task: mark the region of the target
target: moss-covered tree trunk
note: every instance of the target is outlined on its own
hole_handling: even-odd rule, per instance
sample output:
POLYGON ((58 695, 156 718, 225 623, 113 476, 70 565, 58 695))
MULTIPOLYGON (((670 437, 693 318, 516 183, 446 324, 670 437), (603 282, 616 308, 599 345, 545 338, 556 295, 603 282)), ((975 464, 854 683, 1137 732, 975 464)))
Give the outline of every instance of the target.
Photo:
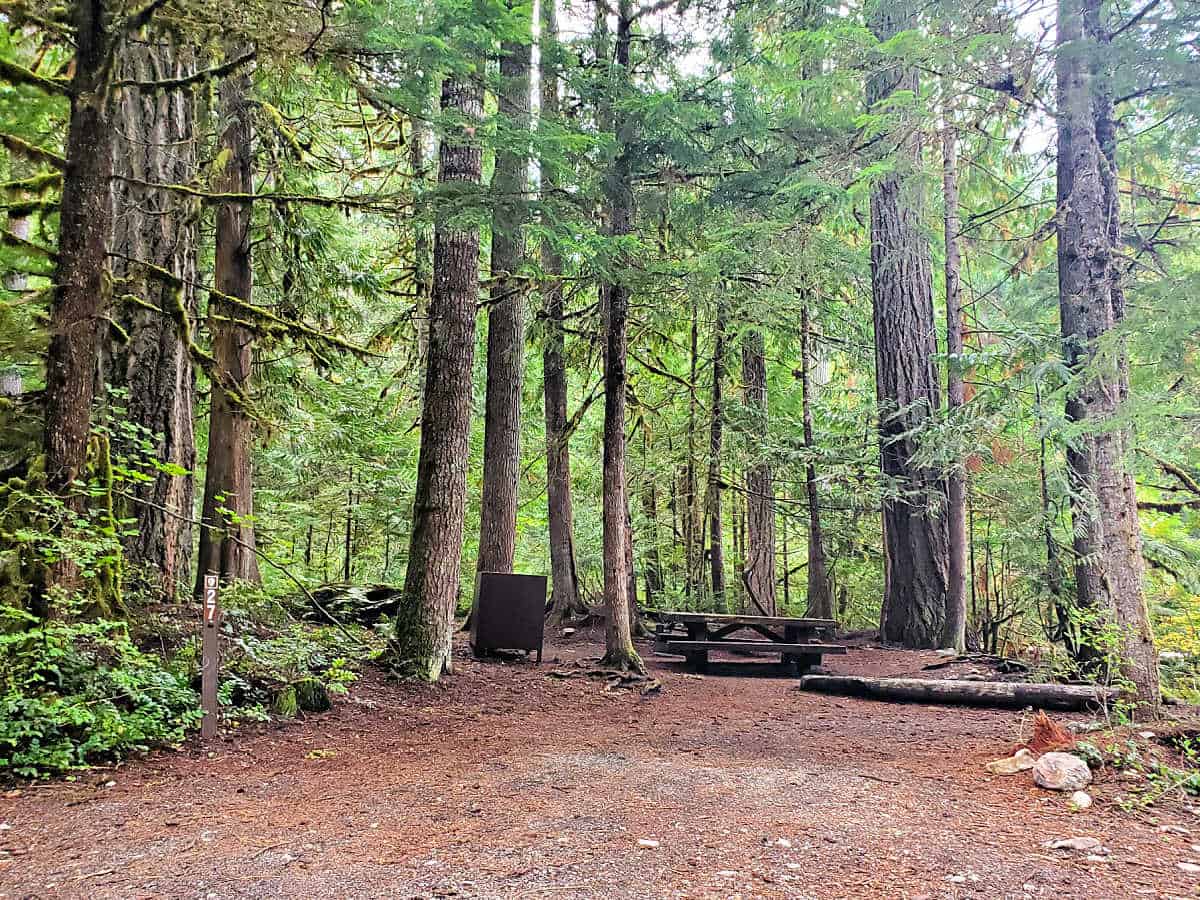
MULTIPOLYGON (((430 301, 430 331, 412 531, 402 599, 389 656, 392 669, 402 677, 433 681, 452 669, 451 640, 454 613, 459 590, 468 465, 476 315, 479 287, 479 230, 474 225, 442 217, 435 225, 433 292, 430 301)), ((482 88, 475 80, 447 77, 442 85, 441 109, 459 119, 458 131, 443 136, 440 148, 439 183, 480 184, 483 153, 474 132, 482 115, 482 88)))
MULTIPOLYGON (((60 497, 70 513, 82 513, 85 496, 73 487, 85 474, 88 441, 95 390, 99 327, 109 294, 107 250, 112 231, 113 208, 111 186, 114 132, 110 94, 104 83, 110 40, 108 4, 102 0, 82 0, 71 7, 76 52, 72 79, 70 113, 66 142, 55 287, 50 310, 46 377, 44 439, 47 487, 60 497)), ((73 585, 79 571, 70 559, 61 559, 45 572, 39 591, 43 598, 48 587, 73 585)))
MULTIPOLYGON (((252 296, 252 204, 225 202, 217 205, 214 285, 217 292, 210 294, 208 311, 214 361, 211 392, 209 434, 197 571, 197 593, 206 572, 216 572, 225 580, 260 581, 253 522, 254 498, 252 446, 255 425, 247 405, 253 360, 253 332, 240 325, 222 295, 249 302, 252 296)), ((251 80, 247 72, 228 77, 220 88, 220 117, 223 124, 219 154, 224 166, 215 177, 215 190, 226 193, 253 193, 253 109, 249 96, 251 80)))
MULTIPOLYGON (((190 348, 190 321, 195 315, 196 234, 199 203, 183 194, 147 185, 191 183, 196 173, 196 100, 192 90, 143 90, 130 86, 121 91, 114 111, 119 122, 114 155, 114 229, 111 247, 115 293, 110 317, 116 325, 103 343, 102 376, 115 391, 111 416, 115 438, 113 450, 136 464, 146 477, 129 484, 118 508, 134 525, 123 538, 128 577, 153 592, 172 599, 188 577, 192 551, 192 525, 196 456, 193 420, 195 381, 190 348), (140 263, 163 269, 177 280, 174 284, 156 276, 140 263)), ((194 54, 153 29, 142 39, 124 41, 117 57, 117 75, 123 81, 149 83, 192 75, 197 67, 194 54)))

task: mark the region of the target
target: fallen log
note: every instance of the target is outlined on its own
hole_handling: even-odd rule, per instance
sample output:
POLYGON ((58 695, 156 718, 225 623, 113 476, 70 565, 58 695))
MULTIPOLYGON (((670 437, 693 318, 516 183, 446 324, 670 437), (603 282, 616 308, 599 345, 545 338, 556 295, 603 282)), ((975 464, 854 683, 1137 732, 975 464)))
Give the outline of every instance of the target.
POLYGON ((931 680, 910 678, 870 678, 858 676, 824 675, 810 675, 800 678, 800 690, 838 695, 899 702, 936 703, 992 707, 1076 710, 1102 707, 1116 698, 1118 691, 1101 686, 1042 683, 931 680))

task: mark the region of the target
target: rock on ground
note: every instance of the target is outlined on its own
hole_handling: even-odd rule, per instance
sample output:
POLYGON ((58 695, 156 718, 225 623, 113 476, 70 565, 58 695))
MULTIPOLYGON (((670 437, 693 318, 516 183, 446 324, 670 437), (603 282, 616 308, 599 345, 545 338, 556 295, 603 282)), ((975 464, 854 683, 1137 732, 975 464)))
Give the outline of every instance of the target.
POLYGON ((1039 758, 1033 768, 1034 780, 1037 785, 1045 789, 1059 791, 1078 791, 1090 784, 1092 780, 1091 771, 1085 762, 1078 757, 1068 753, 1058 752, 1049 752, 1039 758))

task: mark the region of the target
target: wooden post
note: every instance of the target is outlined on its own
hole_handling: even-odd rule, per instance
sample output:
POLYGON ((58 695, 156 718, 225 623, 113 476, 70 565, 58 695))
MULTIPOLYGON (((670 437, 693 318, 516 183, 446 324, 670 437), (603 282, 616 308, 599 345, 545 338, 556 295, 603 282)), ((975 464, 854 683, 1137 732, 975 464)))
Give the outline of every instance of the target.
POLYGON ((208 740, 216 736, 218 721, 218 687, 220 610, 218 599, 218 576, 214 571, 204 575, 202 642, 202 706, 204 713, 201 728, 201 739, 208 740))

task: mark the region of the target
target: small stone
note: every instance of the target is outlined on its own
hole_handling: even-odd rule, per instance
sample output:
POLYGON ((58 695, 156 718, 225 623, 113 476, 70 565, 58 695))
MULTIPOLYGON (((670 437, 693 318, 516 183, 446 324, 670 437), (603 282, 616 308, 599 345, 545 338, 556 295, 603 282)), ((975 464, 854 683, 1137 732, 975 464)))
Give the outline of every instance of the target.
POLYGON ((1110 857, 1095 854, 1089 854, 1086 859, 1091 862, 1110 862, 1110 857))
POLYGON ((716 874, 720 877, 734 877, 738 875, 737 871, 724 869, 725 870, 719 870, 716 874))
POLYGON ((1028 749, 1022 748, 1011 757, 994 760, 986 764, 986 769, 990 774, 1005 775, 1011 775, 1034 768, 1037 762, 1036 758, 1028 749))
POLYGON ((959 655, 957 650, 953 648, 943 648, 935 651, 936 655, 940 657, 951 658, 957 657, 959 655))
POLYGON ((1169 824, 1162 824, 1164 825, 1159 825, 1157 830, 1161 833, 1168 833, 1182 835, 1190 835, 1191 831, 1187 828, 1179 825, 1169 824))
POLYGON ((791 841, 785 838, 780 838, 775 841, 776 845, 783 848, 791 848, 793 845, 791 841))
POLYGON ((1059 791, 1078 791, 1090 784, 1092 777, 1090 769, 1082 759, 1069 753, 1051 752, 1043 755, 1033 767, 1035 784, 1045 789, 1059 791))
POLYGON ((576 629, 571 627, 566 627, 562 629, 562 636, 566 637, 570 637, 576 633, 576 629))
POLYGON ((954 874, 946 876, 945 880, 952 883, 959 884, 964 884, 967 880, 967 876, 960 874, 954 874))
POLYGON ((1081 811, 1090 808, 1093 804, 1093 799, 1089 794, 1081 790, 1073 793, 1070 798, 1071 805, 1077 810, 1081 811))
POLYGON ((1177 868, 1186 873, 1191 874, 1200 874, 1200 865, 1189 862, 1177 862, 1177 868))
POLYGON ((1098 839, 1090 837, 1074 837, 1062 839, 1054 840, 1045 843, 1045 846, 1050 849, 1062 850, 1085 851, 1096 851, 1102 849, 1102 844, 1098 839))
POLYGON ((647 849, 654 849, 660 847, 660 841, 653 839, 638 839, 638 846, 647 849))
POLYGON ((1152 731, 1143 731, 1138 733, 1139 737, 1145 740, 1150 740, 1156 738, 1156 733, 1152 731))

